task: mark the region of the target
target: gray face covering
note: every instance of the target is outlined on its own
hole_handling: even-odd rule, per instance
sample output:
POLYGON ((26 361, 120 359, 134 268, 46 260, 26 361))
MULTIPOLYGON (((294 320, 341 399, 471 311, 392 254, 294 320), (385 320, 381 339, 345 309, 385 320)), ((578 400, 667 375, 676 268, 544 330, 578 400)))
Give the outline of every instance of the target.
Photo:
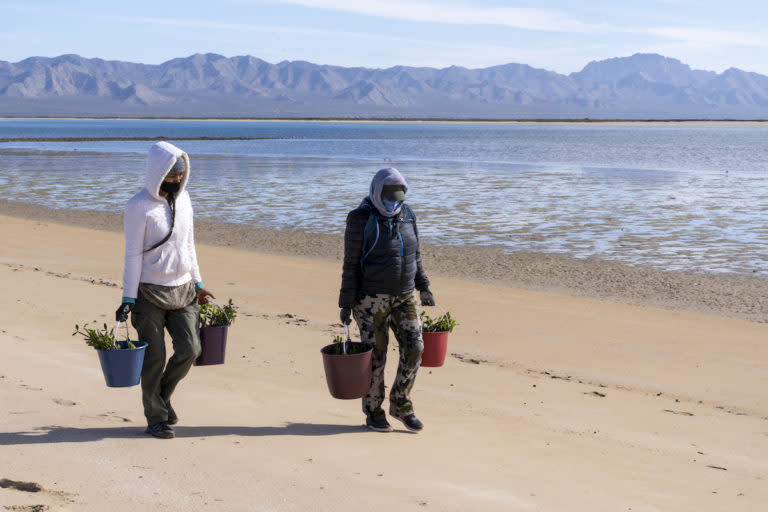
POLYGON ((387 213, 391 213, 394 214, 401 207, 402 203, 402 201, 392 201, 385 199, 382 196, 382 202, 384 205, 387 211, 387 213))

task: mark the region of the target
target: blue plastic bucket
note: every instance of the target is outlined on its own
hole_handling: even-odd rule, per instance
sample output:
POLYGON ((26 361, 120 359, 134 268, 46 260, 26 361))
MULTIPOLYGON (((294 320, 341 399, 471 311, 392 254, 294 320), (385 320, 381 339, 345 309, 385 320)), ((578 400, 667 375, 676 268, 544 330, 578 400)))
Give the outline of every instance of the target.
POLYGON ((133 342, 136 348, 124 348, 127 342, 120 341, 116 344, 121 348, 110 350, 95 349, 98 355, 107 386, 110 387, 127 387, 139 385, 142 367, 147 343, 138 341, 133 342))

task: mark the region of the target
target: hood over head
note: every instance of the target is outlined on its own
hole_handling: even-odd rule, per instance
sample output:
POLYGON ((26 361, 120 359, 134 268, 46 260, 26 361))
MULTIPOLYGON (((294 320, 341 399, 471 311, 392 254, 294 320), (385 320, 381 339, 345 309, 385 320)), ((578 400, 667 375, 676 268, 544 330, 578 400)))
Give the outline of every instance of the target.
POLYGON ((406 193, 408 188, 406 181, 397 169, 390 167, 379 170, 372 179, 368 198, 382 215, 389 217, 399 214, 402 204, 398 205, 396 209, 391 211, 386 208, 381 198, 382 189, 386 185, 399 185, 404 187, 406 193))
POLYGON ((189 158, 187 154, 177 147, 165 141, 161 141, 153 145, 150 149, 147 156, 146 164, 145 187, 152 197, 159 200, 165 200, 160 194, 160 186, 165 177, 180 158, 184 164, 184 176, 181 182, 178 194, 180 194, 184 191, 189 178, 190 170, 189 158))

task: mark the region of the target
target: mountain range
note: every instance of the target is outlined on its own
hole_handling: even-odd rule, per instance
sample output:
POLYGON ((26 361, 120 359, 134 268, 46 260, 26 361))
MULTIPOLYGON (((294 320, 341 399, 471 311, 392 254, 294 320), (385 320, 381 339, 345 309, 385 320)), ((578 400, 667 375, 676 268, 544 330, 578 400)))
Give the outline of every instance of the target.
POLYGON ((383 69, 321 65, 300 61, 288 61, 272 64, 252 56, 227 57, 208 53, 173 59, 158 65, 90 59, 68 54, 53 58, 33 57, 14 63, 0 61, 0 116, 262 117, 310 118, 319 117, 348 118, 640 119, 768 119, 768 76, 732 68, 720 73, 693 69, 676 59, 654 54, 642 54, 591 62, 580 71, 567 75, 514 63, 479 69, 458 67, 436 68, 399 66, 383 69))

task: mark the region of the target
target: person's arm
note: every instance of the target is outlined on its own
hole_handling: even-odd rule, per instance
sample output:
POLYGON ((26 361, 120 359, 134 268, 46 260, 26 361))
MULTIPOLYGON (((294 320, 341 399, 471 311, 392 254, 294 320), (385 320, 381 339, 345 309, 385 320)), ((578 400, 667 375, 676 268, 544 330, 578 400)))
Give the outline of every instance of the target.
POLYGON ((125 250, 123 282, 123 303, 134 303, 138 295, 138 288, 142 270, 145 230, 147 217, 145 213, 138 202, 129 202, 126 208, 124 216, 125 250))
POLYGON ((194 235, 193 211, 190 203, 189 209, 190 213, 188 221, 188 225, 187 229, 188 231, 186 239, 187 241, 187 245, 186 249, 190 255, 192 263, 192 267, 191 272, 195 287, 196 290, 204 288, 197 258, 194 235))
POLYGON ((414 219, 414 232, 417 241, 416 258, 417 271, 415 277, 415 286, 418 291, 428 291, 430 282, 423 268, 420 248, 420 244, 417 225, 414 219))
POLYGON ((345 233, 344 238, 344 255, 342 273, 342 279, 338 305, 341 308, 350 308, 354 307, 360 283, 361 275, 360 263, 365 223, 355 211, 351 211, 347 216, 345 233))
POLYGON ((198 263, 194 238, 194 233, 193 210, 191 206, 191 202, 187 195, 187 201, 189 201, 189 211, 190 213, 188 221, 187 245, 186 249, 189 253, 191 258, 192 264, 191 272, 198 303, 203 304, 208 302, 208 297, 215 298, 215 296, 204 287, 198 263))

